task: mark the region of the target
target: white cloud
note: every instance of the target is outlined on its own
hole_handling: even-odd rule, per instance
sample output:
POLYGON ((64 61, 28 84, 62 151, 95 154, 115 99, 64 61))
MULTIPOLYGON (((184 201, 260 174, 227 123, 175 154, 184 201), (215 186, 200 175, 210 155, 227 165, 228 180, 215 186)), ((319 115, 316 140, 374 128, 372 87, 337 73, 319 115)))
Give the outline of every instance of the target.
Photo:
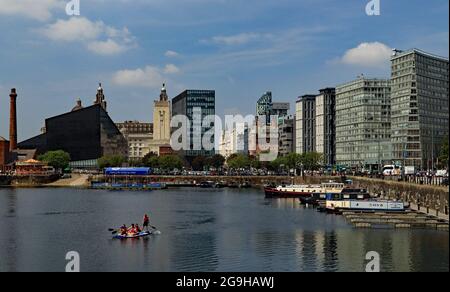
POLYGON ((166 65, 164 69, 164 73, 169 74, 175 74, 180 72, 180 70, 176 65, 172 64, 167 64, 169 65, 166 65))
POLYGON ((97 54, 104 55, 112 55, 119 54, 127 50, 136 46, 135 39, 128 30, 127 28, 119 29, 108 26, 101 21, 94 22, 84 17, 73 17, 67 20, 57 20, 55 23, 47 25, 38 31, 50 40, 58 42, 79 42, 84 43, 87 49, 97 54))
POLYGON ((210 42, 218 44, 227 45, 229 46, 234 45, 240 45, 244 44, 266 37, 267 35, 266 36, 256 33, 242 33, 240 34, 228 36, 216 36, 205 42, 210 42))
POLYGON ((382 43, 378 42, 374 42, 370 43, 362 43, 355 48, 348 50, 340 60, 342 63, 350 65, 366 67, 382 67, 386 65, 389 61, 392 54, 392 49, 386 45, 382 43))
POLYGON ((140 68, 132 70, 127 69, 118 71, 114 74, 112 80, 113 84, 121 86, 134 86, 139 87, 158 88, 166 81, 164 77, 164 69, 162 70, 155 66, 147 66, 144 68, 140 68))
POLYGON ((66 3, 61 0, 0 0, 0 15, 6 15, 13 16, 17 15, 22 16, 41 21, 45 21, 51 18, 52 14, 51 11, 57 8, 61 8, 62 12, 66 3))
POLYGON ((165 54, 166 57, 178 57, 179 55, 180 54, 176 52, 171 50, 168 50, 165 54))
POLYGON ((127 50, 126 46, 122 45, 111 39, 106 40, 108 41, 95 41, 87 45, 87 48, 91 51, 97 54, 104 55, 114 55, 119 54, 127 50))
POLYGON ((103 22, 92 22, 85 18, 73 17, 67 20, 59 20, 52 24, 47 25, 46 27, 40 30, 42 34, 51 40, 56 41, 66 41, 70 42, 77 41, 87 41, 96 39, 105 31, 105 26, 103 22))

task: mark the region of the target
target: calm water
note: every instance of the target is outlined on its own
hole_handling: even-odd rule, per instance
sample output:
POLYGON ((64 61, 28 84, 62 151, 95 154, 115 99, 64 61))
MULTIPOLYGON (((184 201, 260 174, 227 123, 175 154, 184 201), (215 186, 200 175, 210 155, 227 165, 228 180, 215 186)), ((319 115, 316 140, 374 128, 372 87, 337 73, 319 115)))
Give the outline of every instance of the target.
POLYGON ((77 251, 81 255, 81 271, 295 271, 364 271, 365 255, 368 251, 380 252, 382 271, 449 271, 449 234, 445 232, 418 230, 356 230, 351 228, 341 216, 319 214, 315 210, 302 208, 296 200, 266 200, 261 191, 177 189, 147 193, 143 192, 118 192, 60 189, 0 189, 0 271, 64 271, 66 263, 65 256, 68 251, 77 251), (144 212, 149 212, 153 223, 162 231, 161 235, 146 239, 125 241, 112 240, 108 228, 140 221, 144 212))

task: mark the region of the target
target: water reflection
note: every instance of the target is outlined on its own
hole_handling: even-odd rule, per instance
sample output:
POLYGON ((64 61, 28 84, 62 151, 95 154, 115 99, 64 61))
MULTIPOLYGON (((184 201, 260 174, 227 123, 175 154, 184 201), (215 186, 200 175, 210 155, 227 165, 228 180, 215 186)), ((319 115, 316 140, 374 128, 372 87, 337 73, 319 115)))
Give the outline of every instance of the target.
POLYGON ((143 192, 127 193, 94 192, 86 190, 64 190, 63 196, 60 190, 0 190, 0 234, 0 271, 63 271, 65 266, 65 254, 73 249, 81 254, 83 271, 299 271, 365 271, 365 254, 371 250, 381 254, 381 267, 383 271, 448 271, 448 233, 423 230, 365 230, 353 229, 341 216, 325 215, 317 212, 313 209, 301 207, 297 200, 266 200, 260 192, 255 190, 243 191, 232 190, 212 191, 185 189, 147 193, 143 192), (145 212, 151 212, 151 220, 163 233, 159 236, 138 240, 112 240, 107 228, 141 218, 145 212))
MULTIPOLYGON (((17 207, 17 194, 16 189, 1 189, 0 192, 4 192, 3 196, 0 196, 0 208, 3 207, 1 214, 3 218, 0 221, 0 231, 6 230, 6 232, 1 232, 3 239, 5 243, 5 249, 7 253, 11 255, 10 257, 2 257, 2 261, 5 261, 5 270, 9 272, 16 272, 16 267, 15 263, 17 262, 18 247, 14 230, 17 230, 18 224, 16 220, 12 220, 16 217, 17 207)), ((0 271, 3 269, 0 265, 0 271)))

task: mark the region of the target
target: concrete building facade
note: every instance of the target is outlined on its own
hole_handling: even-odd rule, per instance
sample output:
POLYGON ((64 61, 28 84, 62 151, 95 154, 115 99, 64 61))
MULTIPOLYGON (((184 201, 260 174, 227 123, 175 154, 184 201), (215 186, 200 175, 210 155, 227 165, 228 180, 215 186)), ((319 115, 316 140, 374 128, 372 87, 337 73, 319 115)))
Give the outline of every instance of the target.
POLYGON ((393 159, 398 165, 414 166, 419 169, 431 169, 436 168, 437 159, 444 137, 448 136, 449 114, 449 60, 415 49, 403 52, 396 49, 391 59, 392 67, 391 83, 392 87, 392 133, 393 159))
POLYGON ((325 166, 331 166, 336 164, 336 119, 336 95, 335 88, 327 88, 320 90, 320 94, 315 98, 315 151, 323 154, 323 158, 325 166))
MULTIPOLYGON (((132 160, 137 160, 141 159, 146 155, 151 152, 150 145, 153 140, 153 124, 149 123, 144 123, 136 121, 126 121, 123 123, 118 123, 116 124, 119 129, 127 141, 128 145, 128 158, 132 160)), ((157 151, 153 153, 158 154, 157 151)))
POLYGON ((392 163, 391 130, 391 109, 390 105, 391 99, 390 93, 391 89, 389 80, 381 79, 370 79, 360 76, 357 80, 341 85, 336 88, 336 164, 342 165, 363 170, 363 169, 375 171, 380 170, 382 165, 392 163))
POLYGON ((296 103, 296 153, 301 154, 316 151, 315 143, 316 139, 316 133, 315 118, 316 110, 315 112, 316 102, 316 95, 304 95, 299 97, 296 103))
POLYGON ((279 156, 285 156, 291 153, 295 152, 295 145, 296 137, 295 139, 296 132, 295 127, 296 123, 295 120, 295 116, 287 116, 285 117, 279 118, 279 124, 278 122, 279 130, 279 156))

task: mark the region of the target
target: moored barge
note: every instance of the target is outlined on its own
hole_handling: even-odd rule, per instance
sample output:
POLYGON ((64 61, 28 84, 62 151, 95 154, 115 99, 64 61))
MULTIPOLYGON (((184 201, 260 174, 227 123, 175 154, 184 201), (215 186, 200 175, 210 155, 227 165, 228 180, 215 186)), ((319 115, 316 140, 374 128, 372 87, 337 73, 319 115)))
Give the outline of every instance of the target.
POLYGON ((344 183, 329 182, 318 185, 291 185, 289 186, 283 185, 276 187, 265 187, 264 191, 267 198, 309 198, 313 196, 318 197, 326 196, 328 194, 341 194, 345 187, 344 183))

